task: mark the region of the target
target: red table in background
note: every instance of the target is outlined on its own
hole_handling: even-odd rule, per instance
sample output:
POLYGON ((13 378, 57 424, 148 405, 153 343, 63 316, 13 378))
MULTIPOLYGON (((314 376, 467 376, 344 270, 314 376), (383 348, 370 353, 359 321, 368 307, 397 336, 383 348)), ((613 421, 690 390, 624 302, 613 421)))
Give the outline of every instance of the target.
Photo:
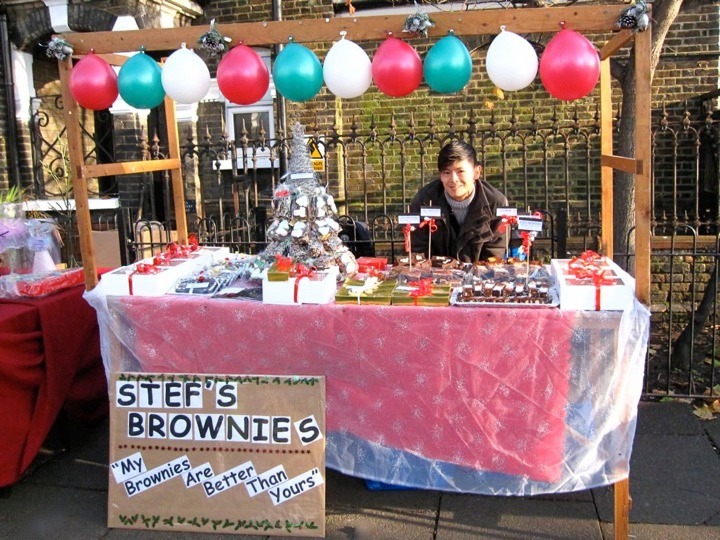
POLYGON ((107 385, 100 352, 98 324, 95 310, 83 298, 84 286, 80 285, 40 298, 0 299, 0 412, 0 487, 15 483, 32 463, 60 412, 64 411, 71 420, 90 421, 101 418, 107 414, 107 385))

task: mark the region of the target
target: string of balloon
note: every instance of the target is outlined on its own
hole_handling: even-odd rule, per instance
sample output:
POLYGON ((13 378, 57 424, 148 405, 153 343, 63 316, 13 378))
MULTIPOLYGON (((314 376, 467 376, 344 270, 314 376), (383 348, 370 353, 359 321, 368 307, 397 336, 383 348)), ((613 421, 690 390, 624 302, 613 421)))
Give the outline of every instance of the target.
MULTIPOLYGON (((311 49, 290 39, 272 63, 272 76, 277 92, 290 101, 301 102, 313 99, 325 85, 332 94, 343 99, 359 98, 374 84, 381 93, 393 97, 405 97, 419 88, 423 80, 431 90, 441 94, 452 94, 460 91, 471 81, 472 60, 465 44, 451 31, 428 50, 424 58, 406 41, 390 35, 380 44, 371 60, 364 49, 341 33, 340 39, 332 44, 322 63, 311 49)), ((178 103, 189 104, 201 101, 209 92, 211 77, 208 67, 201 57, 184 44, 167 58, 162 67, 142 49, 128 59, 117 72, 101 57, 91 52, 76 63, 71 71, 69 85, 71 94, 80 106, 93 110, 103 110, 112 106, 119 96, 129 105, 138 109, 151 109, 161 104, 167 95, 178 103)), ((487 50, 486 71, 493 84, 504 91, 519 91, 531 85, 539 74, 542 85, 551 96, 566 101, 576 100, 591 94, 599 79, 600 63, 598 51, 588 39, 562 24, 559 32, 552 37, 539 58, 534 47, 523 37, 502 27, 487 50)), ((260 100, 269 90, 270 69, 253 48, 239 43, 221 57, 216 74, 218 89, 227 100, 240 105, 250 105, 260 100)))

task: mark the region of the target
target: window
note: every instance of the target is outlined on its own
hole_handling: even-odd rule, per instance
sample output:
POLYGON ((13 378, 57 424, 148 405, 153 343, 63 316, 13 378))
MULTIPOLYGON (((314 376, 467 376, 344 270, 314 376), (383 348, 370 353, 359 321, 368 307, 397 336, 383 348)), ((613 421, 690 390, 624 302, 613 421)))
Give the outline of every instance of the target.
MULTIPOLYGON (((264 132, 265 139, 268 145, 274 144, 275 131, 274 106, 275 89, 271 78, 268 91, 258 102, 248 106, 239 105, 226 101, 225 108, 225 124, 227 128, 229 139, 235 141, 238 152, 237 168, 241 171, 244 167, 242 151, 243 147, 239 141, 245 132, 250 142, 245 151, 245 164, 250 170, 254 167, 265 169, 279 166, 276 150, 272 154, 272 160, 269 146, 264 148, 257 146, 257 142, 260 138, 260 133, 264 132)), ((270 70, 270 51, 262 49, 255 49, 267 65, 270 70)), ((220 169, 230 169, 231 165, 229 159, 221 162, 220 169)))

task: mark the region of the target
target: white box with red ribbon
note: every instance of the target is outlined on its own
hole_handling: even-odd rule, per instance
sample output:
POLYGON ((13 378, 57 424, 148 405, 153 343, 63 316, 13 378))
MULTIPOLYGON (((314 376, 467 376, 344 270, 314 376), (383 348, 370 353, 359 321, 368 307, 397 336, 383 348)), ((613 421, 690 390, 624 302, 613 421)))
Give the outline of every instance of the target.
POLYGON ((336 265, 325 270, 309 272, 309 275, 289 276, 287 280, 281 281, 272 281, 264 278, 262 284, 262 293, 263 303, 270 304, 290 305, 297 304, 325 304, 333 302, 337 286, 337 278, 339 270, 336 265))
POLYGON ((229 249, 224 247, 202 247, 189 254, 175 258, 160 257, 148 258, 134 264, 122 267, 102 275, 100 283, 106 295, 113 296, 129 295, 144 296, 160 296, 168 292, 177 280, 215 262, 221 260, 230 254, 229 249))
POLYGON ((585 252, 581 256, 571 259, 552 259, 551 264, 551 272, 555 280, 559 296, 560 309, 567 310, 625 310, 632 305, 635 294, 635 279, 610 259, 592 252, 585 252))

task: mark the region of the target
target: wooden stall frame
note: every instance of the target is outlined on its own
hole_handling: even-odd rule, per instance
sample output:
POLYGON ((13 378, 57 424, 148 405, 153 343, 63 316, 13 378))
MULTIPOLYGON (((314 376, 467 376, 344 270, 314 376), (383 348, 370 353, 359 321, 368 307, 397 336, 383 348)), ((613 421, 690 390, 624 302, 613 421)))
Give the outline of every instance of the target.
MULTIPOLYGON (((501 25, 518 34, 559 31, 563 22, 567 28, 583 33, 615 33, 600 50, 601 174, 601 230, 603 255, 613 257, 613 170, 630 172, 635 178, 635 232, 636 248, 635 265, 636 295, 641 303, 648 305, 650 297, 650 219, 651 201, 650 178, 651 136, 650 126, 651 110, 650 54, 651 30, 636 33, 629 30, 617 31, 616 22, 626 5, 580 5, 567 7, 482 10, 433 13, 434 26, 427 31, 430 39, 438 39, 451 32, 458 36, 499 33, 501 25), (613 156, 610 59, 615 53, 635 42, 635 86, 636 90, 635 157, 613 156)), ((165 107, 168 130, 169 159, 92 166, 84 163, 78 106, 69 90, 69 78, 72 67, 72 57, 60 62, 60 75, 64 102, 72 180, 74 189, 86 288, 91 290, 97 284, 86 178, 163 170, 171 170, 179 242, 187 240, 187 224, 174 102, 166 96, 165 107)), ((235 44, 241 42, 249 46, 267 46, 287 43, 291 37, 296 42, 335 42, 343 31, 352 41, 380 41, 403 28, 406 14, 223 24, 219 25, 219 30, 235 44)), ((207 29, 203 25, 177 28, 64 34, 76 57, 92 52, 102 55, 111 63, 119 64, 125 58, 115 53, 138 51, 142 45, 146 51, 174 51, 184 43, 194 44, 207 29)), ((628 539, 630 512, 629 480, 614 483, 614 519, 615 539, 628 539)), ((413 39, 410 35, 402 35, 409 41, 413 39)))

